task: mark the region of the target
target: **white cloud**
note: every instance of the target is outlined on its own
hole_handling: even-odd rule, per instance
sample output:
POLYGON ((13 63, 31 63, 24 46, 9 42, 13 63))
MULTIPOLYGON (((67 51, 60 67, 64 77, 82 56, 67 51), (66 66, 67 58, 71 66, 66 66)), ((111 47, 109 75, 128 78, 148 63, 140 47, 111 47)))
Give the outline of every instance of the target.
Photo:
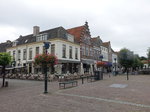
POLYGON ((31 32, 27 31, 29 30, 21 27, 14 27, 6 25, 0 25, 1 26, 0 29, 0 38, 1 42, 6 42, 4 41, 9 40, 13 41, 17 39, 20 35, 24 34, 24 35, 28 33, 28 34, 31 32))
POLYGON ((0 8, 0 12, 2 16, 0 16, 0 42, 10 39, 11 40, 17 39, 19 35, 24 35, 32 33, 32 27, 35 25, 39 25, 41 28, 41 30, 44 30, 60 26, 62 26, 65 28, 75 27, 83 24, 87 20, 89 23, 90 30, 93 37, 99 35, 105 41, 111 41, 112 46, 114 50, 117 50, 124 47, 128 48, 132 50, 141 55, 146 54, 146 50, 149 46, 149 41, 150 41, 149 37, 150 21, 149 23, 150 17, 150 5, 149 7, 150 1, 148 0, 20 0, 1 0, 0 8))

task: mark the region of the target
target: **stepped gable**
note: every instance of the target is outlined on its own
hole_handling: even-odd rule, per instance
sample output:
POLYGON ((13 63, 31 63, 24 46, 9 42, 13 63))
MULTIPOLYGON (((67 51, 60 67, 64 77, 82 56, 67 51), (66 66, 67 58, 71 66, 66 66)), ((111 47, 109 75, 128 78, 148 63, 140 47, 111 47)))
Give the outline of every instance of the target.
POLYGON ((86 39, 86 37, 90 37, 91 39, 91 37, 89 29, 88 22, 85 22, 85 24, 81 26, 76 27, 68 29, 67 32, 74 36, 76 41, 79 42, 81 42, 82 39, 84 39, 84 36, 86 39), (82 38, 82 37, 83 37, 83 38, 82 38))
POLYGON ((104 42, 101 44, 105 47, 109 48, 110 45, 110 41, 106 42, 104 42))
POLYGON ((102 44, 103 43, 101 39, 100 40, 100 36, 95 37, 91 38, 92 44, 95 46, 100 47, 102 44))

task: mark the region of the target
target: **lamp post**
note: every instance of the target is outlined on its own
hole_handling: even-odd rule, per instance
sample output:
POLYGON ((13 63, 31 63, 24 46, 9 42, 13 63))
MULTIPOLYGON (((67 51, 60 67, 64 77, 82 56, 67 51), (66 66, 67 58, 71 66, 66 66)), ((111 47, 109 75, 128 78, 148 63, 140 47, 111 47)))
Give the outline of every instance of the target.
MULTIPOLYGON (((101 67, 101 78, 100 78, 102 81, 103 77, 103 67, 101 67)), ((100 55, 99 57, 101 62, 102 62, 103 56, 104 55, 100 55)))
POLYGON ((13 59, 12 64, 12 69, 13 67, 12 73, 16 72, 15 71, 14 69, 16 65, 16 63, 15 59, 13 59))
POLYGON ((16 63, 15 59, 13 59, 12 64, 13 67, 15 67, 16 63))
POLYGON ((18 65, 20 68, 21 63, 20 59, 17 60, 19 61, 18 65))
MULTIPOLYGON (((45 75, 44 82, 44 94, 48 93, 47 88, 47 81, 48 83, 47 78, 47 63, 44 63, 44 67, 43 65, 45 75)), ((44 47, 46 51, 45 50, 45 54, 47 54, 47 48, 48 50, 50 46, 50 42, 42 42, 44 43, 44 47)))
POLYGON ((114 68, 115 66, 115 77, 116 75, 116 58, 114 58, 115 64, 114 68))

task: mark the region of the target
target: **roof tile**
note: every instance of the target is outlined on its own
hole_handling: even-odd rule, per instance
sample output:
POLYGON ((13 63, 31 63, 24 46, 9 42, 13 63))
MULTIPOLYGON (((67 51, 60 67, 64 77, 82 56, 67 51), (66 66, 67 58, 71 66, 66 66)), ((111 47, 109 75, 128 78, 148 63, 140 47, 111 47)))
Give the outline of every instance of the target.
POLYGON ((84 26, 81 26, 73 28, 67 30, 68 34, 69 32, 70 34, 75 36, 75 40, 80 41, 80 37, 82 37, 82 34, 85 27, 84 26))

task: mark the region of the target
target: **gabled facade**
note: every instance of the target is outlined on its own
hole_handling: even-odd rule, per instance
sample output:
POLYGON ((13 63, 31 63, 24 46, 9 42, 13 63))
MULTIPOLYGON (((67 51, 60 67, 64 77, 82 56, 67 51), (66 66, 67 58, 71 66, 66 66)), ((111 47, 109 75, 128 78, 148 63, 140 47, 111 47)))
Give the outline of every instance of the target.
POLYGON ((81 65, 81 74, 86 73, 93 73, 94 62, 93 57, 93 47, 92 43, 91 36, 89 29, 88 23, 87 22, 82 26, 81 26, 69 29, 67 31, 75 37, 75 41, 79 43, 80 45, 80 49, 81 65))
POLYGON ((118 53, 116 52, 112 49, 112 63, 118 63, 118 53))
POLYGON ((101 53, 103 57, 102 61, 107 62, 109 62, 108 58, 109 54, 108 52, 108 48, 103 45, 101 45, 101 53))
POLYGON ((96 61, 100 60, 100 55, 102 54, 101 49, 102 41, 99 36, 97 37, 93 37, 92 40, 93 48, 93 52, 94 56, 93 54, 93 59, 96 61))
POLYGON ((112 64, 112 50, 110 41, 106 42, 103 42, 103 45, 106 49, 107 47, 108 53, 108 62, 111 62, 112 64))

